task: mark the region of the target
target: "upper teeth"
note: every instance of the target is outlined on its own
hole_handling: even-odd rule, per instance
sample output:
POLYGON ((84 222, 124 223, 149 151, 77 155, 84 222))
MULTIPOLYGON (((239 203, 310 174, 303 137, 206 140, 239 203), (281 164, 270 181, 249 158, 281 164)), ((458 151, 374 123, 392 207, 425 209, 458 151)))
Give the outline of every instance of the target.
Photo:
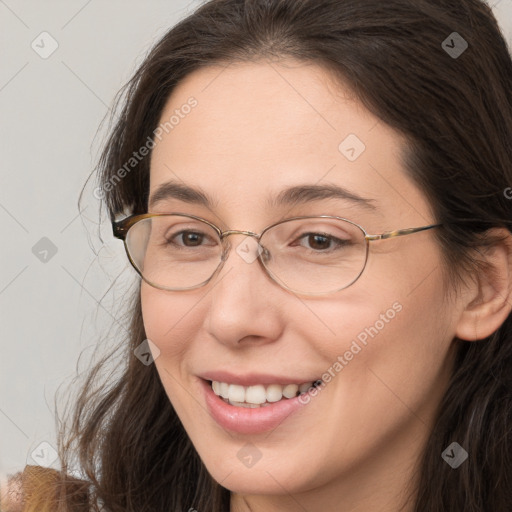
POLYGON ((212 388, 215 394, 231 402, 241 403, 243 402, 256 405, 268 402, 276 402, 284 398, 292 398, 297 396, 297 392, 303 393, 313 386, 313 382, 305 383, 300 385, 294 384, 289 384, 284 386, 277 384, 273 384, 265 386, 261 385, 248 386, 244 386, 215 381, 212 381, 212 388))

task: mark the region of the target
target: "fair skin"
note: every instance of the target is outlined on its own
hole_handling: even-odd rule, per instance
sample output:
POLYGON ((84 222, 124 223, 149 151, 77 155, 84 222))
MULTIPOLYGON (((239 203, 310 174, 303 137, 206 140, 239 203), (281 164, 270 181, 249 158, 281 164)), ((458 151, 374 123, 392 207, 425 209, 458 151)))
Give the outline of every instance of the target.
MULTIPOLYGON (((475 283, 465 286, 457 297, 447 297, 440 250, 432 230, 370 244, 370 257, 363 275, 347 289, 324 297, 301 297, 276 285, 255 262, 248 264, 234 250, 245 238, 240 234, 229 236, 233 249, 220 274, 204 287, 183 292, 162 291, 142 282, 142 309, 146 335, 162 351, 155 363, 164 387, 193 444, 213 478, 232 492, 232 512, 351 511, 395 512, 402 506, 423 448, 451 374, 456 336, 470 340, 491 334, 509 314, 509 278, 499 285, 475 283), (398 302, 401 309, 310 402, 269 432, 246 434, 226 431, 209 415, 198 376, 206 371, 223 370, 242 375, 260 372, 308 381, 323 374, 350 349, 352 341, 398 302), (251 467, 244 465, 236 453, 250 442, 262 457, 251 467)), ((203 217, 223 228, 261 232, 265 227, 284 218, 300 215, 336 215, 356 221, 370 234, 436 223, 425 196, 406 175, 400 157, 405 142, 399 134, 380 122, 319 66, 288 61, 286 65, 263 62, 206 68, 187 76, 174 91, 160 119, 166 120, 193 95, 199 105, 156 144, 151 158, 150 197, 161 184, 172 180, 200 189, 219 202, 213 210, 173 198, 157 203, 150 212, 184 212, 203 217), (373 201, 374 210, 344 199, 326 199, 296 206, 265 208, 267 197, 298 184, 336 184, 373 201), (367 147, 352 163, 337 148, 349 134, 355 134, 367 147)), ((511 262, 506 249, 492 253, 497 266, 507 269, 511 262)))

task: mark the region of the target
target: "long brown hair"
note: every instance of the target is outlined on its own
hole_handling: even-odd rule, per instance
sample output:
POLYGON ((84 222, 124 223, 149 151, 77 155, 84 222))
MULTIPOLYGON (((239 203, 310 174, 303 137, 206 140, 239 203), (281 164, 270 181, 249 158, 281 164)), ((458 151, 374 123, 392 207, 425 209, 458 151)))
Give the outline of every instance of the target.
MULTIPOLYGON (((167 32, 150 52, 116 100, 118 114, 97 169, 105 206, 112 220, 124 213, 146 213, 149 189, 149 158, 142 159, 120 180, 118 171, 153 135, 168 97, 183 77, 204 66, 268 58, 279 59, 293 58, 321 64, 346 84, 372 113, 407 138, 408 146, 404 156, 407 171, 431 203, 437 221, 445 226, 435 234, 445 257, 447 273, 454 282, 477 268, 472 249, 483 243, 481 234, 493 226, 510 227, 512 204, 504 192, 512 183, 512 65, 510 52, 489 6, 478 0, 210 0, 167 32), (443 42, 457 32, 469 45, 464 53, 455 56, 443 42)), ((108 357, 94 367, 80 393, 68 429, 62 432, 60 448, 64 469, 76 462, 91 485, 91 508, 98 511, 101 505, 111 512, 177 511, 228 512, 231 494, 212 479, 199 458, 164 391, 154 365, 143 366, 132 353, 145 337, 138 292, 130 306, 129 336, 120 341, 122 354, 121 376, 113 380, 105 370, 110 365, 108 357)), ((415 512, 506 512, 512 507, 512 320, 510 316, 495 334, 478 342, 453 341, 459 345, 456 366, 418 470, 419 490, 412 498, 415 512), (469 459, 455 471, 441 459, 441 453, 455 440, 469 452, 469 459)))

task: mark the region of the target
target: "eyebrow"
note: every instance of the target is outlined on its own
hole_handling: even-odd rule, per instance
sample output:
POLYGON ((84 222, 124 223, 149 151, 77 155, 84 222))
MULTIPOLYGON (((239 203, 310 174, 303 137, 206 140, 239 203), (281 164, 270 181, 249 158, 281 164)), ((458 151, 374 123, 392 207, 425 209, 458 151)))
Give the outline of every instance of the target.
MULTIPOLYGON (((332 184, 320 185, 316 185, 304 184, 290 187, 267 199, 266 207, 270 209, 282 206, 286 206, 290 207, 328 199, 341 199, 349 201, 374 211, 376 208, 374 204, 375 200, 362 197, 340 186, 332 184)), ((157 204, 170 199, 176 199, 190 204, 194 204, 204 206, 210 209, 215 209, 218 205, 218 201, 213 198, 199 188, 194 188, 184 184, 174 181, 169 181, 160 185, 151 196, 149 200, 149 209, 153 208, 157 204)))

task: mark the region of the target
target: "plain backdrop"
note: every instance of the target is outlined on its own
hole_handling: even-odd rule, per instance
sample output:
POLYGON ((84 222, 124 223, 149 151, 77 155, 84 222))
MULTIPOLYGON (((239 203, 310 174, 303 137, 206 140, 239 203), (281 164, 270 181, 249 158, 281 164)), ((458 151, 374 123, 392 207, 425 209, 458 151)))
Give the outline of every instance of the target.
MULTIPOLYGON (((82 370, 97 341, 113 324, 121 334, 126 324, 121 315, 123 300, 136 286, 136 276, 127 263, 121 241, 113 239, 105 214, 100 224, 99 201, 93 196, 94 182, 87 185, 79 211, 78 198, 94 166, 105 131, 100 125, 120 87, 127 81, 153 43, 169 28, 196 8, 202 0, 0 0, 0 143, 1 151, 0 214, 1 249, 0 294, 0 477, 18 471, 27 464, 55 465, 53 448, 55 444, 54 397, 58 388, 68 389, 82 352, 82 370)), ((508 42, 512 46, 512 0, 490 0, 508 42)))

